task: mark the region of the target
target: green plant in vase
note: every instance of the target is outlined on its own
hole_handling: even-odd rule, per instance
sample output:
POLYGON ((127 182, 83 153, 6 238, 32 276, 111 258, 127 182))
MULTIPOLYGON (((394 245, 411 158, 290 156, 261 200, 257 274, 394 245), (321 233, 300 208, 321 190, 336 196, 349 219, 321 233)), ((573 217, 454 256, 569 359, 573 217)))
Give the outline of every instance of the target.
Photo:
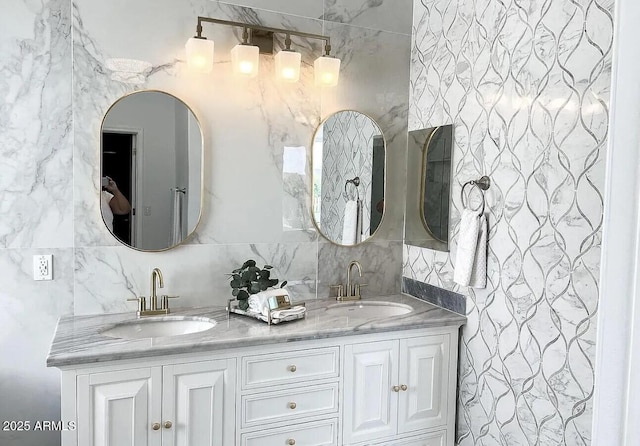
MULTIPOLYGON (((247 310, 249 306, 248 300, 250 296, 266 290, 270 287, 274 287, 279 283, 279 279, 271 277, 271 270, 273 267, 269 265, 264 265, 262 269, 256 266, 255 260, 246 260, 240 268, 234 269, 230 275, 230 285, 232 289, 232 294, 238 301, 238 307, 243 310, 247 310)), ((279 286, 282 288, 288 283, 284 280, 279 286)))

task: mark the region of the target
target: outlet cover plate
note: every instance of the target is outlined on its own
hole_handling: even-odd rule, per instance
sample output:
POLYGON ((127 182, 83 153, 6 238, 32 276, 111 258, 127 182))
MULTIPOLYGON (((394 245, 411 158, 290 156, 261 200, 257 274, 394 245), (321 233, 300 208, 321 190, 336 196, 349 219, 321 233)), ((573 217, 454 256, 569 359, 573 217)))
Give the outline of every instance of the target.
POLYGON ((52 255, 33 255, 33 268, 34 280, 39 281, 48 280, 52 280, 52 272, 53 266, 52 255))

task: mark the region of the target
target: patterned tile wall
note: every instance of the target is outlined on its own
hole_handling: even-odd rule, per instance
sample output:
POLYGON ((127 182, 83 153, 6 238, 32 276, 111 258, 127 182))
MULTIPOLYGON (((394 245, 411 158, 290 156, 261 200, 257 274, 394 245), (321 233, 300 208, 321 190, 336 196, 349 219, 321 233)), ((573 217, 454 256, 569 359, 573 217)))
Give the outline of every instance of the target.
POLYGON ((603 204, 604 161, 607 133, 613 27, 613 0, 573 1, 420 0, 414 2, 409 130, 451 123, 455 125, 454 173, 452 211, 453 244, 450 254, 405 245, 403 276, 466 294, 468 323, 464 328, 461 342, 458 411, 458 445, 590 445, 601 232, 603 204), (492 186, 486 195, 490 226, 487 288, 479 290, 456 286, 452 280, 461 205, 459 198, 461 184, 484 174, 491 176, 492 186))

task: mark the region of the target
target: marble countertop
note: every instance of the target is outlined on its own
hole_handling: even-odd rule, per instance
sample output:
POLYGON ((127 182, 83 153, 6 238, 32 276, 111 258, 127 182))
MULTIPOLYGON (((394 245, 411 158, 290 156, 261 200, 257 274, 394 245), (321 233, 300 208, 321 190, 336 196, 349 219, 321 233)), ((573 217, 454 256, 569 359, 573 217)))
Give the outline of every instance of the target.
POLYGON ((398 316, 367 319, 331 315, 326 308, 337 303, 335 299, 315 299, 306 302, 306 318, 270 326, 266 323, 249 317, 235 314, 228 316, 224 307, 213 307, 173 310, 170 316, 179 317, 197 316, 216 320, 216 326, 203 332, 170 337, 134 339, 122 339, 103 336, 102 332, 122 322, 131 322, 136 320, 135 312, 79 316, 64 316, 59 319, 47 360, 47 367, 61 367, 92 364, 110 361, 189 353, 205 352, 256 345, 272 344, 361 334, 444 326, 460 326, 466 322, 466 317, 404 294, 367 298, 362 301, 390 301, 410 305, 415 310, 407 314, 398 316))

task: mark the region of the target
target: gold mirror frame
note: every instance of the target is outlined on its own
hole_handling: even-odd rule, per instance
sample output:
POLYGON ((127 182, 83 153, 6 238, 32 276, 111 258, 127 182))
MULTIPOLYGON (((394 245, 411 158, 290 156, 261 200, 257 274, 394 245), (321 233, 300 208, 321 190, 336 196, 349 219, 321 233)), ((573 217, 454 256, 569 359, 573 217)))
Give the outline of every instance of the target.
POLYGON ((381 126, 368 114, 352 109, 342 109, 327 115, 317 126, 312 136, 311 143, 311 184, 310 188, 311 192, 311 215, 314 226, 320 235, 326 240, 332 244, 343 247, 353 247, 361 245, 374 237, 384 222, 387 206, 383 204, 383 209, 381 218, 376 230, 365 239, 353 244, 343 244, 329 238, 322 230, 320 226, 320 222, 317 222, 313 211, 315 207, 316 201, 313 188, 315 183, 315 178, 314 148, 317 133, 321 129, 325 122, 337 114, 347 112, 357 113, 366 117, 379 129, 384 145, 384 158, 383 193, 383 202, 387 197, 387 159, 388 161, 387 141, 381 126))
POLYGON ((156 89, 143 89, 130 92, 120 97, 109 106, 103 117, 100 128, 100 174, 98 178, 98 192, 97 197, 100 209, 100 215, 105 226, 112 236, 121 244, 131 249, 141 252, 164 252, 182 245, 189 241, 194 235, 202 219, 204 203, 204 178, 205 162, 204 135, 201 121, 198 116, 194 111, 185 101, 171 93, 156 89), (125 243, 110 230, 104 218, 101 207, 102 194, 103 160, 103 134, 105 130, 105 122, 109 114, 118 103, 132 96, 144 93, 158 93, 166 95, 181 103, 194 118, 198 126, 200 137, 200 173, 199 177, 200 185, 200 199, 198 216, 193 228, 189 232, 179 243, 162 248, 156 249, 144 249, 125 243))
POLYGON ((434 127, 422 148, 421 178, 420 185, 420 193, 418 198, 419 202, 419 212, 422 225, 431 237, 438 242, 448 244, 448 240, 443 240, 434 234, 427 222, 425 216, 425 206, 426 184, 427 164, 428 150, 433 139, 439 130, 444 129, 444 125, 443 126, 434 127))

